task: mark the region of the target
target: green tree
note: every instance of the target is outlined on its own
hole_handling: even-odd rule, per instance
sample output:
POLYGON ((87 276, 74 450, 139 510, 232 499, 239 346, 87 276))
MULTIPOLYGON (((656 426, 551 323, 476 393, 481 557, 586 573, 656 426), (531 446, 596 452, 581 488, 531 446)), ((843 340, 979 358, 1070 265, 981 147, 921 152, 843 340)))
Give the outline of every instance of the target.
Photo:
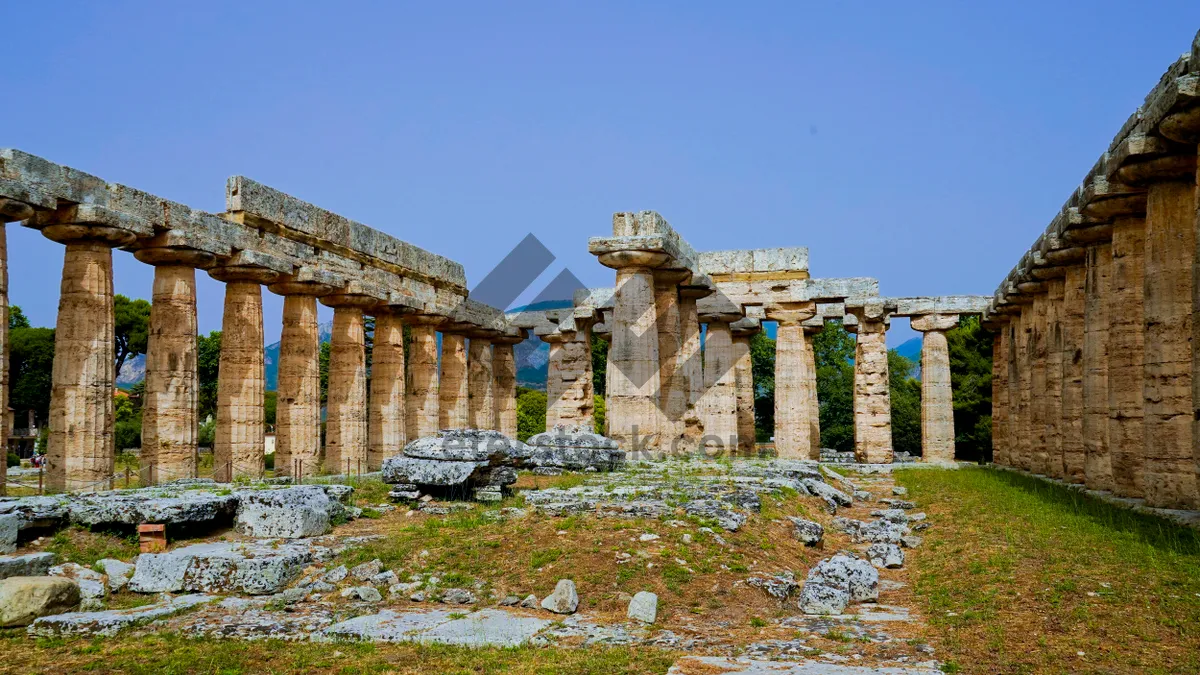
POLYGON ((198 353, 197 364, 200 389, 199 394, 199 417, 201 424, 211 415, 215 417, 217 398, 217 389, 222 335, 221 331, 211 331, 208 336, 198 336, 198 353))
POLYGON ((9 386, 9 405, 16 411, 34 410, 36 420, 48 420, 52 383, 52 370, 55 347, 55 329, 49 328, 16 327, 11 330, 9 336, 10 381, 9 386))
POLYGON ((991 412, 992 350, 993 334, 982 327, 978 317, 969 317, 947 332, 951 371, 955 432, 956 456, 961 459, 972 460, 991 460, 991 412))
POLYGON ((114 393, 114 440, 117 451, 140 447, 141 443, 141 425, 142 419, 140 410, 136 408, 133 400, 125 392, 114 393))
POLYGON ((24 314, 20 306, 14 305, 9 308, 9 330, 20 328, 30 328, 31 325, 28 319, 24 314))
POLYGON ((594 408, 593 412, 594 422, 594 430, 596 434, 604 435, 605 431, 606 409, 605 398, 601 395, 594 395, 594 408))
POLYGON ((888 350, 889 383, 891 407, 892 442, 894 451, 917 455, 921 455, 921 383, 912 377, 912 372, 916 364, 895 350, 888 350))
POLYGON ((151 305, 148 301, 141 299, 132 300, 118 293, 114 298, 115 373, 119 374, 123 365, 128 358, 146 353, 151 305))
POLYGON ((822 446, 840 451, 853 451, 854 444, 853 393, 855 338, 846 331, 841 321, 828 319, 823 330, 812 337, 817 374, 817 387, 822 446))
POLYGON ((329 371, 331 348, 331 342, 325 341, 320 344, 319 354, 320 401, 323 406, 327 403, 329 378, 329 371))
POLYGON ((519 387, 517 398, 518 432, 518 440, 525 441, 533 435, 546 431, 546 421, 547 403, 546 392, 519 387))
POLYGON ((752 336, 750 340, 750 347, 752 366, 752 378, 754 390, 754 402, 756 442, 768 442, 774 432, 775 372, 776 342, 763 331, 752 336))
POLYGON ((593 384, 594 394, 603 397, 606 393, 606 379, 607 359, 609 347, 609 343, 593 334, 591 337, 591 351, 593 374, 593 384))
POLYGON ((266 391, 264 394, 264 422, 268 430, 273 430, 276 423, 277 399, 277 392, 273 391, 266 391))

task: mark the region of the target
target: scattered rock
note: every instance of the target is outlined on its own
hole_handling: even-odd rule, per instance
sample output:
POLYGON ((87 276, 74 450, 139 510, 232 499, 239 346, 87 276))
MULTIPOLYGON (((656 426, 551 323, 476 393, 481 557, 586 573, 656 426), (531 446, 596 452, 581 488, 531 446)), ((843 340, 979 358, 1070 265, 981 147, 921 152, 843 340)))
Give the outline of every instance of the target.
POLYGON ((749 578, 747 582, 750 586, 762 589, 771 596, 781 601, 785 601, 798 589, 799 585, 795 580, 793 573, 789 571, 778 575, 768 576, 757 576, 749 578))
POLYGON ((874 543, 869 546, 866 551, 866 556, 874 566, 881 568, 898 568, 903 566, 905 557, 904 553, 900 547, 895 544, 883 543, 874 543))
POLYGON ((345 565, 343 565, 328 571, 323 575, 322 580, 327 583, 334 584, 340 583, 342 581, 348 576, 349 572, 345 565))
POLYGON ((874 496, 869 492, 861 490, 857 490, 853 492, 853 498, 858 501, 869 502, 873 500, 874 496))
POLYGON ((272 596, 268 604, 280 606, 289 606, 304 601, 307 597, 309 593, 308 589, 302 588, 291 588, 283 591, 272 596))
POLYGON ((340 592, 341 597, 368 602, 378 602, 382 601, 382 596, 378 590, 371 586, 356 586, 344 589, 340 592))
POLYGON ((906 535, 900 538, 900 543, 906 548, 915 548, 921 545, 923 538, 915 535, 906 535))
POLYGON ((419 500, 422 495, 417 485, 409 483, 401 483, 393 486, 388 494, 390 500, 402 502, 409 502, 419 500))
POLYGON ((374 586, 386 586, 390 587, 399 582, 398 578, 394 572, 390 570, 386 570, 370 577, 369 583, 374 586))
POLYGON ((440 598, 441 602, 448 604, 474 604, 478 601, 476 596, 471 591, 461 588, 451 588, 443 591, 440 598))
POLYGON ((650 592, 642 591, 635 594, 630 601, 627 612, 627 617, 647 624, 653 624, 656 619, 658 598, 656 594, 650 592))
POLYGON ((109 588, 113 592, 117 592, 126 586, 135 569, 134 565, 126 563, 115 559, 108 558, 97 561, 96 566, 99 569, 107 576, 109 588))
POLYGON ((377 574, 383 572, 383 564, 379 559, 375 559, 356 566, 350 569, 350 575, 360 581, 367 581, 377 574))
POLYGON ((65 563, 51 568, 48 572, 49 576, 62 577, 74 580, 79 587, 81 600, 104 598, 109 592, 105 582, 105 575, 97 571, 92 570, 75 563, 65 563))
POLYGON ((195 594, 170 598, 163 602, 131 609, 93 612, 73 612, 42 617, 33 622, 27 630, 28 634, 35 637, 63 637, 81 635, 113 636, 123 629, 144 624, 173 615, 193 607, 216 600, 215 596, 195 594))
POLYGON ((513 595, 508 595, 503 598, 499 603, 500 606, 507 607, 514 607, 519 605, 521 601, 521 597, 513 595))
POLYGON ((540 604, 538 599, 535 595, 531 594, 523 599, 520 603, 520 607, 529 609, 533 609, 537 608, 540 604))
POLYGON ((261 538, 284 538, 291 539, 318 536, 328 533, 331 528, 331 517, 342 510, 343 506, 331 499, 323 487, 315 485, 303 485, 274 490, 239 491, 235 528, 241 534, 261 538))
POLYGON ((865 602, 878 600, 878 572, 866 561, 849 552, 840 552, 832 557, 821 561, 810 570, 801 593, 799 608, 807 614, 840 614, 849 601, 865 602))
POLYGON ((639 541, 644 542, 650 542, 658 540, 660 538, 659 535, 651 533, 646 533, 639 536, 639 541))
POLYGON ((808 546, 814 546, 822 541, 824 533, 824 529, 819 523, 801 518, 795 517, 788 517, 794 526, 793 533, 795 538, 808 546))
POLYGON ((411 602, 425 602, 427 598, 427 594, 423 591, 418 591, 411 594, 409 598, 411 602))
POLYGON ((900 486, 894 486, 891 491, 894 496, 903 496, 907 495, 908 491, 906 487, 900 486))
POLYGON ((0 555, 0 579, 5 579, 11 577, 21 577, 44 576, 55 563, 57 557, 55 553, 45 552, 20 555, 0 555))
POLYGON ((39 617, 69 611, 80 604, 79 586, 72 580, 60 577, 11 577, 0 581, 0 627, 11 627, 28 625, 39 617))
POLYGON ((568 579, 561 579, 557 583, 553 593, 541 601, 541 607, 552 612, 560 614, 572 614, 577 610, 579 600, 574 582, 568 579))
POLYGON ((800 596, 797 607, 806 614, 815 615, 841 614, 850 601, 849 593, 842 589, 820 584, 806 582, 800 596))
POLYGON ((850 496, 828 484, 818 479, 810 478, 802 479, 802 482, 807 489, 814 495, 833 502, 839 506, 847 507, 852 505, 852 500, 850 496))

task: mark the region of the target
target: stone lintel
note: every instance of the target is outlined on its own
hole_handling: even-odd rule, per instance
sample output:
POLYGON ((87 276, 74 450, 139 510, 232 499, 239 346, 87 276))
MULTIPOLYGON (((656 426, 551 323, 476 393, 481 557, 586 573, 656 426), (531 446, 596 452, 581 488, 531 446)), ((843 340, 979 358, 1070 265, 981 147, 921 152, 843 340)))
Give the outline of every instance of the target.
MULTIPOLYGON (((52 195, 37 187, 7 178, 0 178, 0 198, 4 198, 25 204, 34 210, 54 210, 57 206, 57 201, 52 195)), ((0 149, 0 153, 5 152, 0 149)))
POLYGON ((881 321, 887 319, 897 308, 896 299, 881 297, 852 297, 845 300, 844 305, 847 313, 855 315, 860 322, 881 321))
POLYGON ((399 274, 416 278, 436 286, 452 287, 466 293, 466 279, 462 265, 447 258, 432 253, 382 232, 242 176, 234 176, 227 181, 226 206, 228 213, 242 215, 242 222, 270 231, 280 232, 322 248, 329 248, 349 257, 375 259, 394 267, 399 274))
POLYGON ((815 315, 802 323, 806 329, 816 329, 809 332, 816 332, 823 328, 826 320, 833 319, 843 320, 846 316, 845 304, 841 303, 829 303, 827 304, 819 304, 815 315))
POLYGON ((587 288, 575 289, 573 297, 573 305, 577 307, 591 307, 597 309, 612 309, 615 289, 611 287, 603 288, 587 288))
POLYGON ((838 302, 851 297, 871 297, 878 296, 879 290, 879 284, 877 279, 866 277, 851 277, 847 278, 821 278, 809 279, 805 285, 802 299, 821 303, 838 302))
POLYGON ((961 296, 942 296, 920 297, 894 298, 890 299, 895 305, 894 315, 913 317, 927 315, 944 315, 980 314, 987 308, 992 297, 983 295, 965 295, 961 296))
POLYGON ((703 252, 699 254, 699 267, 702 272, 712 277, 714 281, 741 281, 807 279, 808 274, 809 253, 807 247, 789 247, 787 248, 773 248, 703 252))

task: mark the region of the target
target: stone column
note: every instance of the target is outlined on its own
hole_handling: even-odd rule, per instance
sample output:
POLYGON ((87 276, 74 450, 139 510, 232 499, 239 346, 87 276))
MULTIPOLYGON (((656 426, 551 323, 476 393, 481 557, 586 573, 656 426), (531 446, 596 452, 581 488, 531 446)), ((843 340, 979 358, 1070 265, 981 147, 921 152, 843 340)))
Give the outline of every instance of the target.
POLYGON ((745 456, 756 456, 756 436, 754 398, 755 393, 752 370, 751 345, 752 336, 760 331, 761 327, 757 321, 749 321, 743 326, 741 321, 731 325, 735 383, 737 398, 737 418, 738 454, 745 456))
MULTIPOLYGON (((464 429, 469 427, 466 337, 463 333, 442 330, 441 364, 438 399, 439 403, 439 427, 443 429, 464 429)), ((460 327, 456 326, 455 330, 466 330, 465 326, 460 327)))
POLYGON ((1085 459, 1086 455, 1083 438, 1084 395, 1083 391, 1084 369, 1083 355, 1086 294, 1086 270, 1083 264, 1075 264, 1067 267, 1064 279, 1061 321, 1062 329, 1062 384, 1060 430, 1063 471, 1063 478, 1069 482, 1082 484, 1085 480, 1085 459))
POLYGON ((823 318, 820 326, 804 325, 804 338, 806 345, 806 352, 808 361, 806 370, 809 376, 809 383, 808 388, 811 393, 809 408, 812 412, 810 416, 810 430, 809 434, 811 446, 809 457, 819 459, 821 447, 821 430, 819 414, 820 410, 817 383, 818 383, 814 341, 816 334, 823 330, 823 318))
POLYGON ((702 417, 705 431, 702 441, 703 452, 710 457, 727 456, 737 451, 738 445, 737 395, 730 325, 726 317, 705 317, 707 326, 704 344, 704 376, 705 390, 701 400, 702 417))
POLYGON ((468 359, 468 406, 469 426, 474 429, 495 430, 496 425, 494 391, 494 367, 493 346, 489 335, 477 333, 470 336, 468 359))
POLYGON ((679 310, 680 332, 680 349, 678 361, 682 378, 686 382, 687 398, 683 424, 683 441, 677 450, 678 454, 689 454, 697 451, 704 431, 699 405, 704 388, 703 369, 701 349, 701 331, 697 308, 697 301, 712 294, 713 289, 701 286, 687 285, 680 287, 679 310))
POLYGON ((368 432, 367 465, 369 471, 379 471, 385 459, 400 454, 407 443, 406 412, 405 362, 402 318, 398 311, 384 309, 375 312, 375 326, 372 351, 372 366, 368 410, 368 432))
POLYGON ((493 372, 495 380, 493 393, 495 409, 496 427, 499 432, 511 438, 517 437, 516 376, 516 367, 513 347, 523 339, 503 336, 493 342, 493 372))
POLYGON ((1195 245, 1196 209, 1194 173, 1185 180, 1171 180, 1150 184, 1147 199, 1144 248, 1144 409, 1143 428, 1144 438, 1143 490, 1147 505, 1166 508, 1194 508, 1198 505, 1195 458, 1192 435, 1194 409, 1192 401, 1192 328, 1193 260, 1196 255, 1195 245))
POLYGON ((196 281, 195 267, 208 267, 215 257, 205 252, 166 248, 147 248, 134 252, 139 261, 155 265, 151 312, 145 363, 141 464, 140 478, 147 484, 156 484, 182 478, 197 477, 198 398, 196 281))
POLYGON ((543 336, 542 339, 550 344, 550 355, 547 380, 547 428, 552 429, 555 425, 572 426, 581 426, 591 429, 594 424, 594 408, 589 327, 585 323, 578 331, 564 331, 543 336))
POLYGON ((320 365, 320 343, 316 296, 334 292, 333 288, 321 284, 301 282, 281 282, 269 286, 270 291, 284 296, 277 382, 275 476, 295 477, 297 469, 301 478, 314 475, 320 471, 321 437, 320 365))
POLYGON ((264 471, 265 431, 264 408, 265 386, 262 302, 261 284, 276 282, 278 274, 261 268, 233 266, 209 270, 210 275, 226 284, 218 381, 217 417, 213 451, 214 457, 214 478, 219 482, 229 482, 238 477, 260 478, 264 471))
POLYGON ((1031 322, 1029 326, 1030 392, 1030 407, 1029 412, 1031 452, 1029 458, 1029 470, 1036 474, 1046 475, 1047 471, 1048 459, 1046 431, 1047 412, 1047 383, 1048 341, 1046 335, 1046 320, 1049 301, 1043 283, 1041 291, 1033 297, 1031 322))
POLYGON ((955 458, 955 434, 949 353, 946 332, 958 323, 958 315, 926 315, 912 318, 910 322, 912 329, 922 333, 921 368, 922 456, 923 462, 953 462, 955 458))
POLYGON ((777 322, 775 373, 775 420, 774 441, 777 458, 813 458, 812 421, 818 412, 811 406, 816 395, 812 388, 816 382, 809 368, 814 361, 810 352, 810 342, 805 339, 803 322, 815 316, 815 304, 808 308, 788 310, 769 308, 766 317, 777 322))
POLYGON ((1014 430, 1016 432, 1015 457, 1014 467, 1030 471, 1032 454, 1032 422, 1030 414, 1031 402, 1031 381, 1032 361, 1030 351, 1031 332, 1030 328, 1034 318, 1034 310, 1032 302, 1022 305, 1019 317, 1015 317, 1014 324, 1015 331, 1014 350, 1015 373, 1013 390, 1014 398, 1014 430))
POLYGON ((1062 479, 1064 474, 1060 425, 1062 413, 1063 372, 1062 355, 1063 347, 1061 317, 1064 292, 1064 283, 1062 278, 1047 280, 1046 322, 1044 328, 1046 347, 1045 379, 1046 383, 1045 396, 1044 450, 1045 454, 1043 469, 1044 473, 1053 478, 1062 479))
POLYGON ((677 453, 683 447, 686 424, 685 420, 690 392, 690 384, 687 378, 686 365, 683 360, 681 314, 680 309, 680 284, 690 280, 691 274, 688 270, 660 269, 654 271, 654 293, 657 324, 660 392, 659 408, 661 412, 659 435, 660 447, 666 452, 677 453))
POLYGON ((113 394, 115 385, 112 256, 111 247, 131 243, 134 236, 108 227, 71 224, 47 227, 42 231, 47 237, 66 244, 55 337, 55 351, 51 377, 52 385, 47 453, 46 487, 55 491, 103 490, 111 488, 115 456, 113 430, 114 419, 113 394))
POLYGON ((1007 466, 1009 462, 1008 442, 1009 426, 1007 411, 1008 387, 1007 341, 1009 330, 1009 323, 1000 323, 992 329, 994 333, 992 353, 993 363, 992 388, 992 464, 1007 466))
POLYGON ((419 438, 435 436, 439 427, 439 382, 436 328, 447 320, 443 317, 432 315, 417 315, 405 320, 410 326, 411 343, 408 363, 406 395, 407 399, 406 421, 407 437, 410 442, 419 438))
POLYGON ((1109 432, 1114 494, 1126 497, 1143 497, 1143 463, 1145 440, 1143 425, 1144 395, 1144 318, 1143 314, 1145 222, 1143 218, 1119 218, 1114 221, 1112 237, 1112 310, 1110 314, 1108 374, 1109 432))
POLYGON ((667 254, 642 251, 622 251, 602 254, 598 257, 602 264, 617 270, 612 323, 612 340, 610 352, 607 417, 610 437, 634 458, 642 458, 641 453, 653 453, 659 449, 658 422, 661 415, 658 409, 660 386, 656 304, 654 298, 654 277, 652 269, 668 260, 667 254))
POLYGON ((891 463, 893 459, 891 432, 890 387, 887 357, 886 336, 889 320, 882 308, 868 306, 864 308, 855 308, 853 312, 858 320, 854 385, 855 446, 856 461, 862 463, 891 463))
POLYGON ((368 426, 364 312, 377 304, 376 299, 353 295, 336 295, 320 298, 323 304, 334 308, 334 319, 331 337, 326 415, 325 470, 335 474, 359 474, 367 469, 368 426))
POLYGON ((1111 291, 1110 275, 1112 263, 1112 243, 1105 242, 1089 246, 1086 253, 1085 316, 1083 357, 1084 375, 1083 385, 1084 399, 1083 435, 1085 454, 1085 483, 1090 489, 1111 490, 1112 478, 1108 431, 1108 337, 1109 333, 1108 298, 1111 291))
MULTIPOLYGON (((8 331, 9 317, 6 224, 27 219, 33 216, 34 209, 29 205, 15 200, 0 197, 0 412, 8 411, 10 379, 9 350, 9 336, 8 331)), ((6 495, 6 479, 7 467, 0 464, 0 495, 6 495)), ((7 414, 3 419, 8 423, 7 414)))

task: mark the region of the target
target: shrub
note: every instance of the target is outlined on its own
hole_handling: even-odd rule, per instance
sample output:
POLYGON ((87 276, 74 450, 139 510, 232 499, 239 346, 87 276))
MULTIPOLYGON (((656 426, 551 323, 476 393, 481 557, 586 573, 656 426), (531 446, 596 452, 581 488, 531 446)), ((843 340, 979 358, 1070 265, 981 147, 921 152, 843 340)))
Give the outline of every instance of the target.
POLYGON ((517 401, 518 429, 518 440, 525 441, 533 435, 544 432, 546 428, 546 422, 547 400, 545 392, 536 390, 527 390, 519 394, 517 401))
POLYGON ((119 450, 134 448, 139 448, 141 444, 141 424, 140 415, 133 419, 122 420, 114 425, 114 436, 116 448, 119 450))
POLYGON ((265 469, 274 471, 275 467, 275 453, 265 454, 264 461, 265 469))
POLYGON ((18 455, 14 452, 8 451, 6 458, 6 467, 14 467, 19 466, 21 461, 18 455))

